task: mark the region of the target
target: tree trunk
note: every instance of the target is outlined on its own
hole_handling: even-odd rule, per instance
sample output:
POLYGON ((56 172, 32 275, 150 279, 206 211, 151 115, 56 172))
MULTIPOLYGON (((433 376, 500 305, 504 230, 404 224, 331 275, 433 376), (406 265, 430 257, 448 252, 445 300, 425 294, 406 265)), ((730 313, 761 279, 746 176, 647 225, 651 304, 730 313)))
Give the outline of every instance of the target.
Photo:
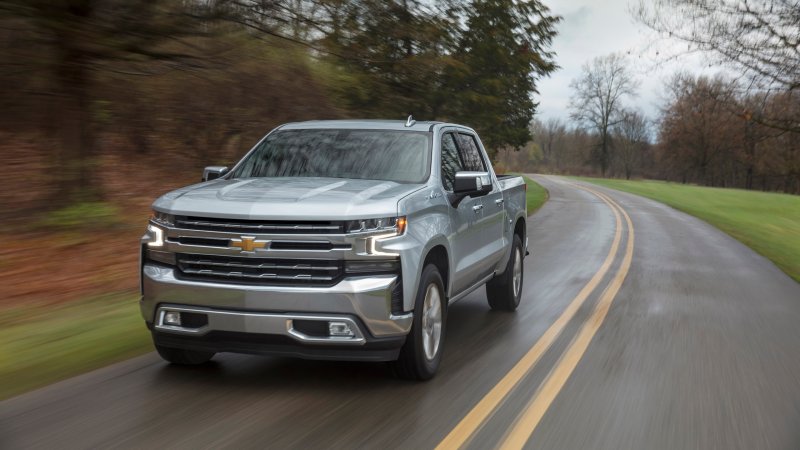
POLYGON ((91 77, 82 53, 63 40, 62 41, 56 73, 60 108, 56 113, 56 126, 60 142, 56 150, 58 165, 55 169, 58 186, 52 206, 57 207, 80 201, 96 200, 100 194, 94 174, 95 170, 93 156, 94 137, 92 131, 91 103, 89 96, 91 77))

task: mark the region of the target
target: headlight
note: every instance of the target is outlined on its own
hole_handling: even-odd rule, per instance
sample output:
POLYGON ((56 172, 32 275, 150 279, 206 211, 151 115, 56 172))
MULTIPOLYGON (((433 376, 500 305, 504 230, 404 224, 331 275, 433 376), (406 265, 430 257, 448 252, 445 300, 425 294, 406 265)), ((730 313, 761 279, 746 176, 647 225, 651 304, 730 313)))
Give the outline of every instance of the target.
POLYGON ((345 228, 346 233, 379 232, 390 232, 394 231, 396 235, 401 235, 405 232, 407 221, 405 217, 390 217, 386 218, 365 219, 346 221, 345 228))
POLYGON ((150 241, 147 243, 148 247, 163 247, 164 243, 164 230, 156 225, 151 223, 147 226, 146 235, 150 241))
POLYGON ((175 223, 175 220, 173 215, 160 212, 154 210, 150 220, 158 224, 163 225, 169 227, 173 227, 175 223))

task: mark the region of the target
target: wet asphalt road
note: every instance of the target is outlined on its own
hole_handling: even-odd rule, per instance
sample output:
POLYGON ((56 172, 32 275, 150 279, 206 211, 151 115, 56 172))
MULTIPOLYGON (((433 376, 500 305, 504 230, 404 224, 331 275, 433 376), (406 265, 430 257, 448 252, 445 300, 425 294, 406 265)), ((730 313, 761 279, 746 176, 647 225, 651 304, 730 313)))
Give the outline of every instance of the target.
POLYGON ((539 359, 516 380, 507 396, 476 425, 468 428, 467 448, 495 448, 521 428, 525 449, 800 449, 800 285, 743 245, 701 221, 639 197, 595 187, 616 201, 631 219, 635 233, 629 270, 625 271, 624 257, 631 235, 625 220, 617 222, 613 208, 594 194, 560 178, 536 177, 550 192, 550 201, 528 221, 531 255, 526 259, 523 301, 517 314, 490 312, 482 288, 450 307, 444 359, 439 375, 430 382, 416 383, 393 379, 384 364, 336 363, 219 354, 211 365, 195 368, 170 367, 152 353, 0 403, 0 448, 415 448, 432 448, 439 444, 487 395, 554 325, 607 259, 619 227, 619 241, 607 271, 539 359), (549 381, 557 385, 534 427, 514 426, 530 407, 545 398, 549 381), (605 288, 623 273, 623 283, 615 296, 605 288), (596 321, 596 310, 611 297, 606 315, 596 321), (588 330, 590 341, 581 352, 578 335, 588 330), (568 371, 571 355, 576 364, 568 371))

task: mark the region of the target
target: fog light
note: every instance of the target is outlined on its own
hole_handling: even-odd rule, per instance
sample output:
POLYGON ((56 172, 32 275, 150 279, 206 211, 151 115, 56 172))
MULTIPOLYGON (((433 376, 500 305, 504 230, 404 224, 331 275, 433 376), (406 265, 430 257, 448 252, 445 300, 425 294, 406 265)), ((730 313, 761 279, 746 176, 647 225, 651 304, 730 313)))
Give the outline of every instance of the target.
POLYGON ((179 312, 169 311, 164 313, 163 323, 166 325, 181 326, 181 316, 179 312))
POLYGON ((334 337, 351 337, 355 336, 355 335, 349 324, 344 322, 329 322, 329 336, 334 337))

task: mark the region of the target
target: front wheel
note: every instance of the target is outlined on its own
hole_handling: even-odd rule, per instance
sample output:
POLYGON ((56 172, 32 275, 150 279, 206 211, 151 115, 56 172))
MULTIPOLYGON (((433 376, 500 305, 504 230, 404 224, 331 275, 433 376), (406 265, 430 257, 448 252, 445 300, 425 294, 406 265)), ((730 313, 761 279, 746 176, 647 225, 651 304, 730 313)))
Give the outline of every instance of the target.
POLYGON ((442 344, 445 331, 447 301, 442 278, 436 266, 431 264, 426 266, 423 270, 416 298, 412 328, 401 350, 397 361, 392 364, 394 371, 399 377, 416 380, 427 380, 434 376, 440 364, 442 353, 442 344))
POLYGON ((486 284, 486 291, 487 297, 490 307, 494 310, 515 311, 519 305, 521 297, 524 271, 523 249, 521 238, 515 234, 512 243, 512 253, 504 273, 498 275, 486 284))

